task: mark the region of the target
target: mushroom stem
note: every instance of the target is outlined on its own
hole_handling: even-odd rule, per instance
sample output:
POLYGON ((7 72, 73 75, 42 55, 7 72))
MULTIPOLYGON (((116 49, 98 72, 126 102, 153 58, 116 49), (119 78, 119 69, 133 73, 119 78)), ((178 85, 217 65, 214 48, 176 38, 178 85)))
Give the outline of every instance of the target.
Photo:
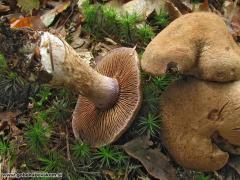
POLYGON ((76 51, 69 45, 63 40, 54 35, 47 32, 43 32, 40 38, 40 47, 39 47, 41 58, 42 69, 52 76, 50 84, 57 85, 63 85, 70 88, 74 90, 78 93, 87 98, 95 104, 97 108, 104 109, 110 108, 117 101, 119 89, 117 80, 103 75, 99 73, 92 68, 87 61, 80 58, 76 51))

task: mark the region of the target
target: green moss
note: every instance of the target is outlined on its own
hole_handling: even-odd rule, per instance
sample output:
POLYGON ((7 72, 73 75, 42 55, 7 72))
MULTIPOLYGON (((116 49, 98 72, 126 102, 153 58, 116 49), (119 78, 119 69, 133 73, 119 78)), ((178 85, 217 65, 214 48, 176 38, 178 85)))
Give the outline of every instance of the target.
POLYGON ((90 158, 91 153, 90 149, 91 150, 89 145, 82 142, 77 141, 74 145, 72 149, 73 151, 73 155, 77 158, 84 160, 87 160, 85 159, 90 158))
POLYGON ((0 55, 0 74, 5 72, 7 69, 7 64, 5 59, 3 55, 1 53, 0 55))
POLYGON ((154 16, 154 24, 161 27, 161 28, 165 27, 170 23, 170 19, 169 16, 166 11, 162 10, 161 10, 159 14, 154 16))
POLYGON ((9 155, 12 149, 10 144, 7 142, 1 139, 0 142, 0 156, 5 156, 9 155))
POLYGON ((27 142, 28 147, 31 152, 39 154, 43 151, 46 146, 48 142, 50 132, 50 127, 43 121, 37 120, 35 124, 33 125, 28 125, 27 128, 28 128, 26 132, 25 131, 25 135, 27 142))
POLYGON ((146 24, 138 28, 137 29, 136 33, 138 41, 142 43, 141 44, 145 45, 146 47, 147 45, 152 39, 155 35, 154 31, 153 31, 152 27, 146 24))
POLYGON ((30 100, 33 102, 35 110, 36 109, 43 109, 45 104, 47 103, 52 94, 51 89, 50 87, 46 86, 41 86, 39 91, 38 91, 34 97, 30 97, 30 100))
POLYGON ((105 37, 109 37, 123 44, 124 45, 143 44, 146 46, 147 44, 152 38, 155 35, 152 29, 149 25, 144 25, 138 28, 138 24, 142 18, 138 15, 136 13, 131 15, 127 13, 121 15, 113 8, 105 5, 97 4, 91 5, 87 3, 83 7, 83 13, 85 18, 85 22, 84 26, 87 32, 90 32, 92 36, 97 39, 101 39, 105 37))
POLYGON ((102 146, 104 147, 100 147, 94 155, 93 159, 100 163, 100 168, 106 167, 104 168, 110 168, 112 166, 117 165, 118 167, 122 167, 120 166, 126 163, 127 157, 123 152, 116 148, 114 148, 110 146, 102 146))
POLYGON ((158 115, 156 116, 152 115, 154 114, 148 113, 147 117, 140 117, 139 124, 138 123, 139 133, 142 134, 146 134, 152 136, 156 136, 160 128, 160 119, 158 115))
POLYGON ((64 164, 67 164, 63 162, 61 157, 60 154, 50 151, 52 152, 49 152, 47 156, 39 157, 38 159, 43 166, 43 170, 46 172, 59 172, 59 170, 61 170, 64 164))
POLYGON ((202 173, 200 173, 196 176, 196 180, 209 180, 212 178, 208 175, 206 175, 202 173))
POLYGON ((64 99, 60 99, 56 98, 53 102, 51 107, 47 110, 47 112, 50 118, 48 118, 52 121, 51 122, 55 121, 58 122, 62 121, 61 122, 67 121, 66 120, 71 117, 71 113, 72 113, 70 109, 68 101, 67 101, 64 99))

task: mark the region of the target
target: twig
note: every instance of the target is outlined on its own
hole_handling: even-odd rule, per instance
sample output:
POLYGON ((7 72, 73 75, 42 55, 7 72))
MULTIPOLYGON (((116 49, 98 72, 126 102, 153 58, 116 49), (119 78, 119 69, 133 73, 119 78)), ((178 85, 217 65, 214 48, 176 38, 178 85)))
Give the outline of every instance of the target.
POLYGON ((129 164, 128 162, 125 172, 124 179, 122 180, 128 180, 128 176, 129 172, 128 173, 129 164))
POLYGON ((66 139, 67 153, 67 158, 70 162, 71 158, 69 145, 69 139, 68 126, 66 126, 66 139))
POLYGON ((233 7, 233 9, 229 17, 230 22, 232 22, 232 19, 236 12, 237 6, 239 0, 235 0, 233 7))
POLYGON ((66 140, 67 154, 67 159, 70 161, 75 172, 77 172, 77 171, 71 158, 70 150, 69 141, 69 135, 68 128, 66 125, 66 140))

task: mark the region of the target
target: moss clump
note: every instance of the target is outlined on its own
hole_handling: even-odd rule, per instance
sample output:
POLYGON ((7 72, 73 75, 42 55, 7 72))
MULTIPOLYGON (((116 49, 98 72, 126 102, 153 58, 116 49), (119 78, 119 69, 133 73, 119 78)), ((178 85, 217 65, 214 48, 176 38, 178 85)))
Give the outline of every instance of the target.
POLYGON ((146 46, 148 42, 152 39, 155 34, 153 30, 150 26, 146 24, 139 27, 138 23, 141 21, 141 17, 136 14, 131 14, 131 15, 127 13, 123 15, 119 15, 115 9, 101 4, 96 4, 92 5, 86 2, 83 6, 83 12, 85 19, 85 24, 84 26, 87 31, 91 33, 96 39, 100 39, 105 37, 109 37, 123 44, 124 45, 143 44, 146 46))

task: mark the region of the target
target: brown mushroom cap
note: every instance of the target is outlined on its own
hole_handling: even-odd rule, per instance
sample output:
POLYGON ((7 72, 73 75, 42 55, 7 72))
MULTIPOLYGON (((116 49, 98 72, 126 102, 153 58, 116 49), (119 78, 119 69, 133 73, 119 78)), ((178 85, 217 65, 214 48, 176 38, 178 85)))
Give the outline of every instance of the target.
POLYGON ((197 13, 192 13, 184 15, 175 20, 155 37, 146 48, 141 61, 141 65, 144 71, 148 72, 155 75, 161 75, 169 71, 177 71, 181 74, 192 75, 200 79, 223 82, 236 80, 240 80, 240 49, 231 36, 222 18, 212 13, 204 12, 199 12, 197 13))
POLYGON ((181 165, 187 168, 196 170, 207 171, 213 171, 222 168, 227 162, 229 156, 227 152, 223 152, 217 145, 212 142, 213 136, 217 134, 231 144, 238 146, 240 145, 240 95, 240 81, 229 83, 220 83, 204 81, 193 78, 187 78, 175 82, 165 91, 161 97, 160 107, 161 105, 162 126, 161 130, 164 144, 174 159, 181 165))
POLYGON ((140 84, 141 80, 140 73, 139 61, 135 50, 131 48, 119 48, 112 51, 104 57, 102 58, 101 62, 97 65, 96 70, 103 75, 117 79, 119 87, 119 96, 117 101, 115 105, 110 108, 106 110, 97 109, 94 103, 80 95, 74 112, 72 123, 74 133, 76 137, 78 137, 93 146, 97 147, 108 144, 116 140, 129 126, 134 119, 136 114, 140 108, 141 102, 141 89, 140 84))

